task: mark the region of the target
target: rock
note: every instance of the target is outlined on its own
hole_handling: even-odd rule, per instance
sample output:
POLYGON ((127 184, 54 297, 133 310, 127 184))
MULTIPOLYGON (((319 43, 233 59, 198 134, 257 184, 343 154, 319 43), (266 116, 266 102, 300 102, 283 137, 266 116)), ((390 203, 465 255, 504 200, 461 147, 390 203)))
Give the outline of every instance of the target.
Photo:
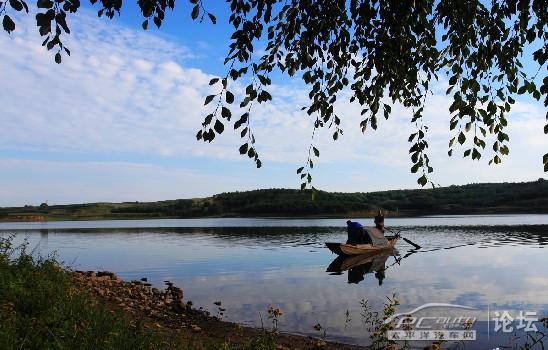
POLYGON ((108 277, 108 279, 116 279, 117 277, 114 273, 107 271, 100 271, 96 273, 97 277, 108 277))
POLYGON ((328 345, 327 344, 324 340, 319 340, 315 343, 315 347, 318 348, 324 348, 328 345))

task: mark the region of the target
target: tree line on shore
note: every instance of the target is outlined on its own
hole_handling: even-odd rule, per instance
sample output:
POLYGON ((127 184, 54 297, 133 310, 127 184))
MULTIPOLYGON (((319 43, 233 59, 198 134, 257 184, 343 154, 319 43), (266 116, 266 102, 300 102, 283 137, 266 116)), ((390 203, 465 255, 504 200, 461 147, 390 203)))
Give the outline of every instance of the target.
POLYGON ((412 190, 397 190, 362 193, 349 193, 318 191, 313 199, 309 190, 302 191, 291 189, 261 189, 249 191, 221 193, 207 198, 182 199, 153 202, 96 203, 62 205, 48 205, 0 208, 0 219, 7 220, 15 217, 19 218, 31 215, 40 215, 47 219, 85 218, 89 219, 112 218, 200 217, 215 216, 347 216, 368 215, 380 209, 386 211, 390 215, 415 215, 489 213, 548 213, 548 180, 540 179, 534 182, 512 183, 475 184, 412 190))

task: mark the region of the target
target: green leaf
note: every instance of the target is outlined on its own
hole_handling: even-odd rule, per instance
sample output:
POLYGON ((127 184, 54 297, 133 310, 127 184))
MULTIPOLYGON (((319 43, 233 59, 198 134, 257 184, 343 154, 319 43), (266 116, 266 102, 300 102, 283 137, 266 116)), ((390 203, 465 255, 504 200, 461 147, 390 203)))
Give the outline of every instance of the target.
POLYGON ((154 24, 158 27, 156 28, 160 28, 160 27, 162 23, 160 19, 158 18, 160 17, 155 16, 153 19, 154 24))
MULTIPOLYGON (((250 113, 246 113, 248 112, 244 113, 238 121, 234 124, 234 128, 235 130, 239 128, 242 124, 247 122, 249 114, 250 113)), ((246 133, 242 134, 242 137, 246 135, 244 134, 246 133)), ((244 130, 246 130, 247 128, 244 130)))
POLYGON ((215 131, 219 134, 222 134, 224 130, 224 126, 222 122, 221 122, 217 119, 214 125, 214 127, 215 131))
POLYGON ((458 137, 458 141, 461 145, 464 144, 464 143, 466 139, 466 137, 464 133, 462 132, 461 131, 458 137))
POLYGON ((231 91, 226 91, 225 98, 226 98, 226 102, 230 104, 232 104, 234 101, 234 97, 233 93, 229 92, 231 91))
POLYGON ((212 78, 209 83, 209 85, 213 85, 219 81, 219 78, 215 77, 217 78, 212 78))
POLYGON ((206 105, 210 103, 213 99, 216 96, 214 95, 210 95, 206 97, 204 105, 206 105))
POLYGON ((231 116, 231 111, 227 108, 223 106, 221 112, 222 117, 228 120, 230 120, 231 116))
POLYGON ((2 22, 4 30, 10 33, 15 30, 15 24, 11 18, 7 15, 5 15, 2 22))
POLYGON ((242 154, 242 155, 247 153, 248 149, 248 144, 246 143, 242 145, 241 145, 239 149, 239 153, 242 154))
POLYGON ((40 8, 46 8, 48 9, 53 7, 53 2, 50 0, 38 0, 37 3, 37 7, 40 8))
POLYGON ((199 5, 195 5, 193 8, 191 15, 192 19, 194 20, 198 17, 200 12, 200 8, 199 5))
POLYGON ((422 186, 425 186, 427 182, 427 179, 425 175, 422 175, 417 181, 418 184, 422 186))
MULTIPOLYGON (((209 13, 208 12, 208 16, 213 24, 216 24, 216 18, 213 14, 209 13)), ((259 165, 258 167, 260 167, 259 165)))
POLYGON ((300 174, 304 169, 304 167, 301 167, 297 169, 297 174, 300 174))
POLYGON ((319 157, 320 153, 318 149, 315 147, 313 147, 313 151, 315 156, 318 157, 319 157))
POLYGON ((479 160, 481 158, 481 154, 475 147, 472 152, 472 159, 474 159, 475 161, 475 159, 479 160))
POLYGON ((23 9, 23 4, 18 0, 9 0, 9 3, 11 7, 17 11, 22 11, 23 9))
POLYGON ((60 64, 62 60, 61 54, 58 51, 55 56, 55 62, 58 64, 60 64))

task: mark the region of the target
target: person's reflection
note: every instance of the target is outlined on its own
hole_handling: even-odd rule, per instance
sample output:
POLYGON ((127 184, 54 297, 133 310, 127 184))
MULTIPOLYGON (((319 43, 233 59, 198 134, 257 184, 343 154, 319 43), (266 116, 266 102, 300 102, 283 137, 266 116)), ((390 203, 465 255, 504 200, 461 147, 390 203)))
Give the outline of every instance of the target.
POLYGON ((357 284, 364 280, 367 273, 372 273, 378 281, 379 286, 382 285, 385 278, 386 262, 389 256, 395 256, 396 252, 393 251, 389 252, 381 252, 371 255, 339 256, 331 262, 326 271, 333 275, 341 275, 344 271, 348 271, 347 280, 349 284, 357 284))
POLYGON ((353 284, 357 284, 365 279, 364 278, 364 277, 366 273, 368 273, 372 265, 372 261, 368 263, 361 265, 359 265, 348 270, 348 283, 353 284))
POLYGON ((381 286, 385 277, 385 265, 388 255, 383 255, 381 254, 369 262, 364 264, 353 267, 348 270, 348 283, 356 284, 364 280, 365 274, 370 273, 374 273, 375 277, 378 281, 379 286, 381 286))
POLYGON ((377 278, 379 285, 380 286, 382 286, 383 281, 385 277, 385 270, 383 269, 384 270, 380 270, 375 273, 375 277, 377 278))

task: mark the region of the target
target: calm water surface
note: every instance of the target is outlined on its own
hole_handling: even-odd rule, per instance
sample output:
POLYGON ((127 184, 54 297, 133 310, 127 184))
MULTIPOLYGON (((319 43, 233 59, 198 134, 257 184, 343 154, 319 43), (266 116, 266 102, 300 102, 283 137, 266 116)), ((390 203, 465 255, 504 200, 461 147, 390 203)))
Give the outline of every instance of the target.
MULTIPOLYGON (((380 309, 388 296, 395 294, 400 302, 398 311, 407 312, 426 303, 447 303, 465 305, 477 310, 455 311, 460 315, 476 317, 477 342, 467 342, 466 349, 485 348, 510 344, 509 335, 494 331, 492 320, 488 328, 487 320, 497 312, 508 311, 515 319, 521 311, 534 311, 539 318, 548 316, 548 215, 498 215, 494 216, 454 216, 389 219, 386 224, 401 229, 404 236, 421 245, 423 249, 406 257, 397 264, 394 256, 384 256, 358 261, 332 261, 337 257, 324 248, 325 241, 344 241, 346 236, 343 219, 213 219, 62 222, 36 223, 0 223, 0 234, 16 233, 18 241, 26 238, 44 254, 56 251, 61 260, 76 269, 114 271, 127 280, 147 277, 156 287, 163 287, 163 280, 171 280, 184 289, 184 298, 217 314, 214 302, 220 300, 226 311, 223 318, 259 327, 261 317, 268 322, 266 311, 271 304, 285 311, 280 321, 280 328, 299 334, 320 335, 312 328, 318 322, 326 328, 328 339, 364 344, 368 343, 368 336, 360 316, 360 301, 364 299, 375 309, 380 309)), ((428 310, 425 315, 441 316, 452 315, 450 310, 428 310)), ((400 241, 397 245, 401 259, 412 247, 400 241)))

